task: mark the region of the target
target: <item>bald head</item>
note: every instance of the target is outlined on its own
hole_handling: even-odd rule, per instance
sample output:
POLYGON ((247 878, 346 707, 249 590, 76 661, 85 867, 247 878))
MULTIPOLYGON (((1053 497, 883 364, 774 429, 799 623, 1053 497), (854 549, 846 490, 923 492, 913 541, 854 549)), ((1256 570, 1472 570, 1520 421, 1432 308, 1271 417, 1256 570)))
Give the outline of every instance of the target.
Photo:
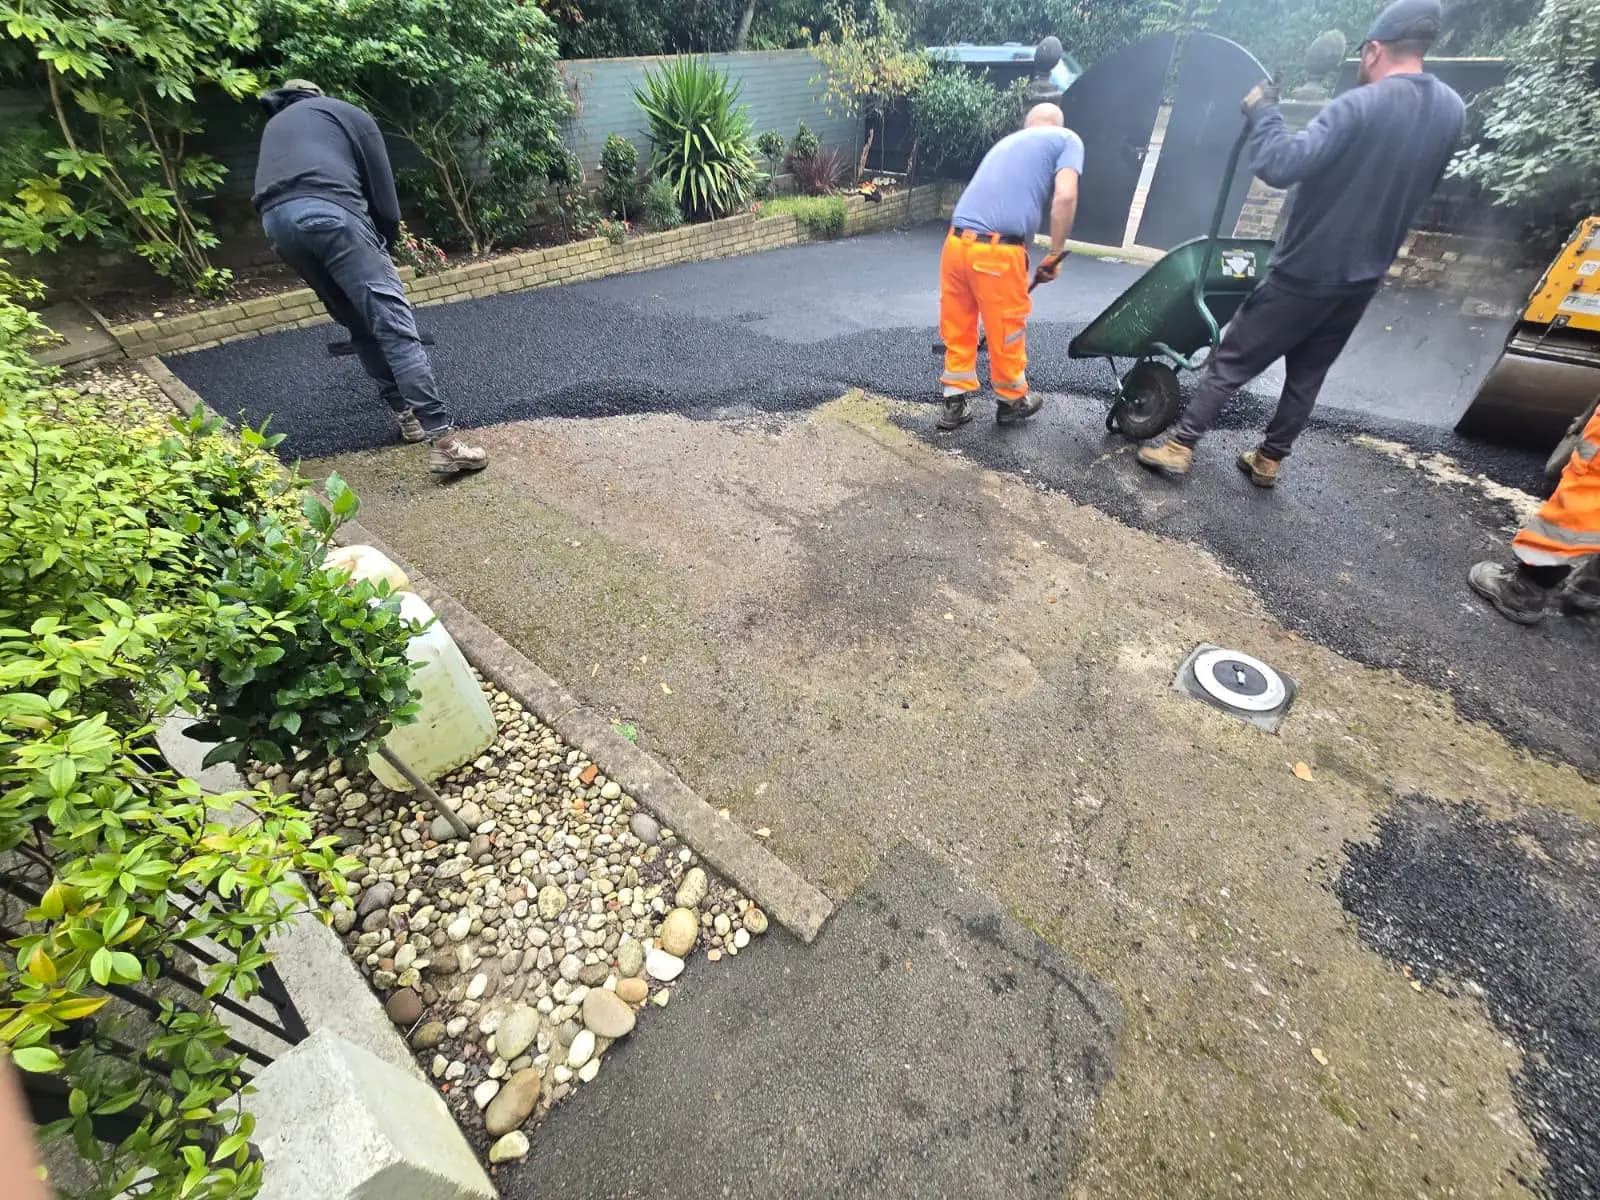
POLYGON ((1046 127, 1064 127, 1064 115, 1062 109, 1056 104, 1047 102, 1036 105, 1027 113, 1023 128, 1046 127))

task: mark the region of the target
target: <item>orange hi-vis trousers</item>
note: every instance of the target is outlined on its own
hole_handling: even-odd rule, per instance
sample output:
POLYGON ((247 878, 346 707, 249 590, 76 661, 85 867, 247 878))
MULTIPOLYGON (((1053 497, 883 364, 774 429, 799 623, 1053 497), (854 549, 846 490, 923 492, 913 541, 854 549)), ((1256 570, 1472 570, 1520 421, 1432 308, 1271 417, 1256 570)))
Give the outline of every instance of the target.
POLYGON ((940 333, 946 350, 941 380, 946 398, 980 390, 977 363, 980 318, 987 333, 991 383, 996 394, 1010 402, 1027 398, 1026 322, 1031 310, 1028 261, 1025 246, 1001 243, 999 236, 952 230, 944 245, 941 263, 940 333))
POLYGON ((1515 536, 1512 546, 1518 558, 1529 565, 1577 565, 1576 560, 1592 555, 1600 555, 1600 409, 1584 426, 1578 445, 1565 468, 1555 491, 1515 536))

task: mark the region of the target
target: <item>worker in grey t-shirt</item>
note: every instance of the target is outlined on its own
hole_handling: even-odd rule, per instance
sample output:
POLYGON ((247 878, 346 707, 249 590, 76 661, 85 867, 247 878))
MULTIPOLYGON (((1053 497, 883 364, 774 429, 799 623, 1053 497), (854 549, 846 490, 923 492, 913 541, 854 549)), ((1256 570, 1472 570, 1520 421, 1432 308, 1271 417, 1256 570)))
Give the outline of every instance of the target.
POLYGON ((990 380, 998 399, 996 418, 1001 423, 1025 420, 1039 410, 1043 400, 1030 394, 1026 374, 1026 324, 1031 307, 1027 248, 1043 223, 1049 227, 1052 248, 1033 274, 1034 283, 1055 279, 1075 214, 1084 150, 1079 136, 1064 127, 1062 109, 1046 102, 1028 112, 1023 129, 1008 135, 990 149, 956 205, 941 259, 940 332, 944 347, 943 408, 937 427, 951 431, 973 418, 968 398, 980 389, 977 365, 980 319, 988 337, 990 380))
POLYGON ((1268 185, 1294 188, 1285 232, 1273 255, 1269 277, 1244 303, 1209 361, 1196 393, 1169 439, 1140 449, 1139 463, 1175 478, 1189 473, 1195 446, 1216 420, 1225 401, 1279 358, 1285 359, 1286 378, 1277 408, 1260 446, 1240 457, 1239 465, 1259 487, 1275 486, 1281 463, 1308 422, 1326 374, 1343 349, 1405 239, 1419 210, 1438 184, 1462 137, 1465 105, 1451 88, 1424 70, 1423 56, 1441 32, 1439 0, 1396 0, 1377 17, 1360 49, 1360 85, 1332 100, 1304 131, 1291 135, 1278 108, 1275 86, 1262 83, 1245 98, 1252 169, 1268 185))

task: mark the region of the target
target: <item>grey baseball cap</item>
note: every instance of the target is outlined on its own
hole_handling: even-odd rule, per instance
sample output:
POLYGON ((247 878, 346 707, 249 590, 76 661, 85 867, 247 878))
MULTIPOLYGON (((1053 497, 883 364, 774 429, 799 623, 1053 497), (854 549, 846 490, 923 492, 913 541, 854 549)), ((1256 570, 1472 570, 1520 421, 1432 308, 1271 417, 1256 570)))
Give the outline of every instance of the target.
POLYGON ((1439 37, 1442 29, 1442 8, 1439 0, 1395 0, 1379 13, 1366 35, 1365 41, 1389 43, 1404 41, 1419 41, 1431 43, 1439 37))

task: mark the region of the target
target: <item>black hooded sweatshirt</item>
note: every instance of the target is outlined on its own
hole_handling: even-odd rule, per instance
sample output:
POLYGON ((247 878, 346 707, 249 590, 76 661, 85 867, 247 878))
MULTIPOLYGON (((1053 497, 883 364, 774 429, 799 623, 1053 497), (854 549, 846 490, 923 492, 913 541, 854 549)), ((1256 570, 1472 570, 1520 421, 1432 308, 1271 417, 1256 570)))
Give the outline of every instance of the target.
POLYGON ((327 200, 369 219, 385 243, 394 244, 401 218, 393 174, 382 135, 371 115, 355 105, 302 90, 276 90, 259 99, 269 116, 262 137, 252 200, 258 214, 291 199, 312 198, 327 200))

